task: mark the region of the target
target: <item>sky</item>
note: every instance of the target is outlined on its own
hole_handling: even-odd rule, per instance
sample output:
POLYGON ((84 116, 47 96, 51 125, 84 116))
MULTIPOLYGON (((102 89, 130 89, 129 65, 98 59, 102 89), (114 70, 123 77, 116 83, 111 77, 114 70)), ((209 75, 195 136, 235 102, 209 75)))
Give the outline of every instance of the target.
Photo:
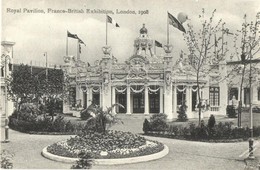
MULTIPOLYGON (((187 28, 187 22, 191 23, 196 28, 201 25, 198 19, 203 7, 205 10, 205 14, 210 16, 212 11, 216 9, 215 17, 216 23, 221 17, 231 32, 241 28, 244 14, 247 14, 248 21, 255 20, 256 13, 260 11, 260 5, 259 0, 161 0, 100 0, 79 0, 75 1, 67 0, 2 0, 2 32, 1 30, 2 41, 12 41, 16 43, 14 47, 14 62, 35 63, 40 62, 45 63, 44 51, 48 53, 48 63, 64 64, 63 58, 66 54, 66 50, 67 30, 81 38, 85 42, 86 46, 82 46, 81 60, 92 64, 96 60, 100 60, 103 56, 102 48, 105 44, 106 32, 106 14, 92 14, 86 13, 86 9, 112 10, 115 14, 108 14, 120 25, 119 29, 111 24, 108 25, 108 43, 112 48, 112 53, 120 62, 124 62, 125 60, 133 55, 134 49, 133 45, 134 41, 139 35, 139 31, 144 22, 145 23, 149 36, 166 45, 167 19, 167 11, 176 17, 181 12, 187 14, 189 20, 182 25, 187 28), (47 13, 48 9, 56 10, 79 9, 83 9, 84 13, 77 14, 47 13), (121 10, 135 10, 137 14, 117 14, 116 9, 121 10), (24 9, 39 10, 44 10, 45 14, 39 13, 31 13, 23 12, 24 9), (149 11, 149 13, 142 15, 138 14, 139 10, 149 11), (21 13, 13 13, 14 9, 21 9, 21 13)), ((187 51, 187 47, 182 33, 174 27, 170 27, 169 32, 170 38, 170 42, 173 46, 173 55, 178 56, 181 50, 187 51)), ((69 38, 68 41, 69 51, 69 55, 77 55, 77 44, 76 40, 69 38)), ((163 49, 157 49, 157 55, 165 55, 163 49)))

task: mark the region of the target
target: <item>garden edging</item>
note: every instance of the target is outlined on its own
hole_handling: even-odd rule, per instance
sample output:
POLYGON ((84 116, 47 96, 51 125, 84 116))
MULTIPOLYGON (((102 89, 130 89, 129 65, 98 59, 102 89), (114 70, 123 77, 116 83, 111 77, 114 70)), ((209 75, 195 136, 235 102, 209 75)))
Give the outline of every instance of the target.
MULTIPOLYGON (((169 148, 165 145, 164 144, 164 149, 161 151, 160 152, 149 155, 142 156, 136 157, 127 158, 115 159, 94 159, 94 163, 98 165, 109 165, 126 164, 142 162, 145 162, 153 160, 159 159, 165 156, 169 153, 169 148)), ((52 154, 47 151, 47 145, 42 151, 42 155, 47 158, 51 160, 67 163, 75 163, 78 159, 79 158, 74 158, 64 157, 52 154)))

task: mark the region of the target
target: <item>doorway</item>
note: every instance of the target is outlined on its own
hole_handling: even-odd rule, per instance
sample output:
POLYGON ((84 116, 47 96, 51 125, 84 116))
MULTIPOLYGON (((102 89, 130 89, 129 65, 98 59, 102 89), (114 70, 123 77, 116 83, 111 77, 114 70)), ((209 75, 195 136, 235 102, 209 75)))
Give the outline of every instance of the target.
POLYGON ((133 96, 133 113, 144 113, 144 97, 143 92, 141 93, 134 93, 133 96))

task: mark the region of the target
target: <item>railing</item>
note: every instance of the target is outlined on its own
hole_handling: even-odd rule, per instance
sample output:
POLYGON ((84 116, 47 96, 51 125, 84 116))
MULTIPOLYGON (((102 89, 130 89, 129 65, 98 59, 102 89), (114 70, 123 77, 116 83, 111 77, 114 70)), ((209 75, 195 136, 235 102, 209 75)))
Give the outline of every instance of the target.
POLYGON ((210 106, 210 111, 217 112, 219 111, 219 106, 210 106))

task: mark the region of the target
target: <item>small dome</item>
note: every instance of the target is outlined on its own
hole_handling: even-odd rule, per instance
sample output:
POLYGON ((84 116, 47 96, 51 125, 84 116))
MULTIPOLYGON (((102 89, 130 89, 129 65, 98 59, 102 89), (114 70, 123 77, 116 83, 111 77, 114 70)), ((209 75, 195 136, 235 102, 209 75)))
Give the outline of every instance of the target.
POLYGON ((143 24, 143 26, 140 30, 140 34, 147 34, 148 32, 149 31, 145 28, 145 24, 143 24))

